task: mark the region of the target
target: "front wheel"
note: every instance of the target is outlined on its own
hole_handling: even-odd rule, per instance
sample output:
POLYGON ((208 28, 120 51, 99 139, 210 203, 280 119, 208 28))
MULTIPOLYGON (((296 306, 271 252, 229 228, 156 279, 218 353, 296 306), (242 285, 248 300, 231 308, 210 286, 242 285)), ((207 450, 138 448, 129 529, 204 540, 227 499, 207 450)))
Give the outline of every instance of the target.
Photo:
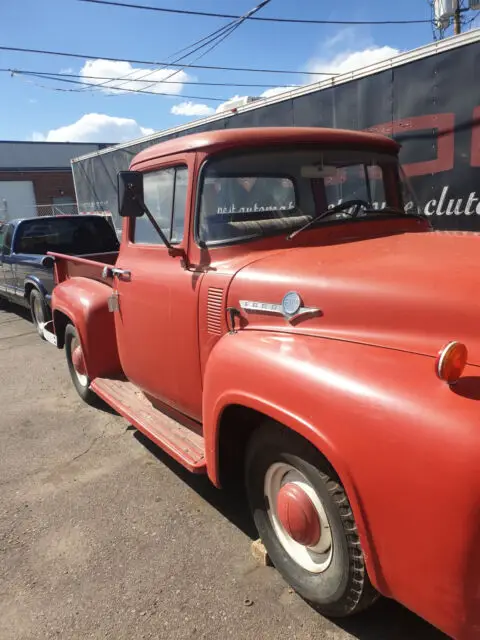
POLYGON ((68 324, 65 331, 65 350, 68 367, 74 385, 81 398, 88 404, 95 406, 98 402, 98 398, 95 393, 90 390, 90 380, 87 374, 85 364, 82 348, 76 329, 72 324, 68 324))
POLYGON ((344 489, 318 452, 304 439, 272 422, 254 433, 249 443, 246 461, 246 479, 248 498, 257 529, 273 564, 291 586, 320 612, 326 615, 344 617, 368 608, 379 596, 370 583, 352 511, 344 489))

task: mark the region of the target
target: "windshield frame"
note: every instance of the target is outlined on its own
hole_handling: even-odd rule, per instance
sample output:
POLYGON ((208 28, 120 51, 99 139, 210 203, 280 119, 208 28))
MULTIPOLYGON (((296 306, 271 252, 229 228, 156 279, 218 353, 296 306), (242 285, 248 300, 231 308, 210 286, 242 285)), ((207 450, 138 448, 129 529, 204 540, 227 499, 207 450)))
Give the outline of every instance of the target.
MULTIPOLYGON (((279 237, 285 236, 285 229, 272 232, 267 235, 243 236, 218 240, 205 241, 200 238, 201 203, 206 171, 213 162, 247 154, 266 153, 277 151, 285 152, 294 151, 316 151, 328 153, 346 151, 371 153, 379 157, 391 158, 393 164, 396 168, 399 200, 403 205, 402 196, 400 170, 401 165, 399 161, 398 152, 387 152, 383 149, 377 149, 374 145, 370 146, 341 144, 329 145, 297 143, 285 145, 273 145, 254 147, 248 146, 220 151, 207 156, 202 162, 198 172, 196 181, 193 232, 195 244, 202 249, 207 249, 221 248, 279 237)), ((380 209, 374 218, 368 216, 364 217, 354 217, 348 216, 332 220, 327 219, 320 225, 312 225, 312 229, 318 230, 324 226, 349 223, 386 219, 392 219, 391 211, 382 215, 380 209)), ((297 183, 292 181, 297 203, 298 191, 297 183)), ((280 177, 272 172, 267 172, 261 176, 280 177)), ((287 177, 292 180, 291 176, 284 175, 287 177)), ((297 212, 302 210, 296 207, 297 212)))

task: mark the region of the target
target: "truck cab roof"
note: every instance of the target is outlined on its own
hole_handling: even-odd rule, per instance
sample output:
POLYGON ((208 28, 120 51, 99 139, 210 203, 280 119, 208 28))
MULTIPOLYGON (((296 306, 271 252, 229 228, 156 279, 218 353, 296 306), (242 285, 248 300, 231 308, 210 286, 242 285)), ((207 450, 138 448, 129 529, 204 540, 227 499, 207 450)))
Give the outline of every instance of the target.
POLYGON ((308 144, 341 145, 347 145, 359 148, 371 148, 382 149, 388 152, 394 153, 398 152, 399 146, 397 142, 385 136, 379 134, 341 129, 332 129, 313 127, 263 127, 259 128, 227 129, 193 134, 173 139, 163 142, 144 150, 137 154, 132 164, 132 168, 137 168, 141 165, 160 157, 176 154, 182 152, 190 152, 199 151, 212 153, 235 147, 255 147, 264 148, 270 145, 308 144))

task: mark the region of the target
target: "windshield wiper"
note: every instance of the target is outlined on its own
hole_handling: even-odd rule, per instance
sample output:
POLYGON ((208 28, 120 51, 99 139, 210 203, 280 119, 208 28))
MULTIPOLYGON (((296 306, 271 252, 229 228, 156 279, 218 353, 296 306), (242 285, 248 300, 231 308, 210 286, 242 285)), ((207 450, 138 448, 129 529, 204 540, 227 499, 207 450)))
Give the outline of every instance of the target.
POLYGON ((368 208, 370 209, 365 209, 365 213, 371 213, 380 214, 384 213, 389 214, 410 217, 416 217, 422 219, 424 217, 421 213, 407 212, 403 209, 396 207, 391 206, 387 206, 380 209, 368 208))
POLYGON ((355 207, 356 211, 350 215, 355 218, 361 207, 368 211, 372 206, 372 204, 363 200, 358 199, 354 199, 339 204, 327 210, 323 211, 301 227, 287 236, 287 240, 290 240, 303 231, 313 225, 320 220, 333 214, 341 212, 352 207, 355 207))

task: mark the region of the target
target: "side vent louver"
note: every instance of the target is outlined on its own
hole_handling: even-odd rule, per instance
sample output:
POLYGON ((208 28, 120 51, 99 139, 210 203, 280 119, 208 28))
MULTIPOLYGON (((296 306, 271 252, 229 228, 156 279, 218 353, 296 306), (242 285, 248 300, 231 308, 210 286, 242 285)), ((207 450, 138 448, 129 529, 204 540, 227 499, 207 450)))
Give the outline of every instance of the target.
POLYGON ((208 289, 207 312, 207 328, 209 333, 218 335, 222 334, 222 309, 223 289, 213 287, 208 289))

